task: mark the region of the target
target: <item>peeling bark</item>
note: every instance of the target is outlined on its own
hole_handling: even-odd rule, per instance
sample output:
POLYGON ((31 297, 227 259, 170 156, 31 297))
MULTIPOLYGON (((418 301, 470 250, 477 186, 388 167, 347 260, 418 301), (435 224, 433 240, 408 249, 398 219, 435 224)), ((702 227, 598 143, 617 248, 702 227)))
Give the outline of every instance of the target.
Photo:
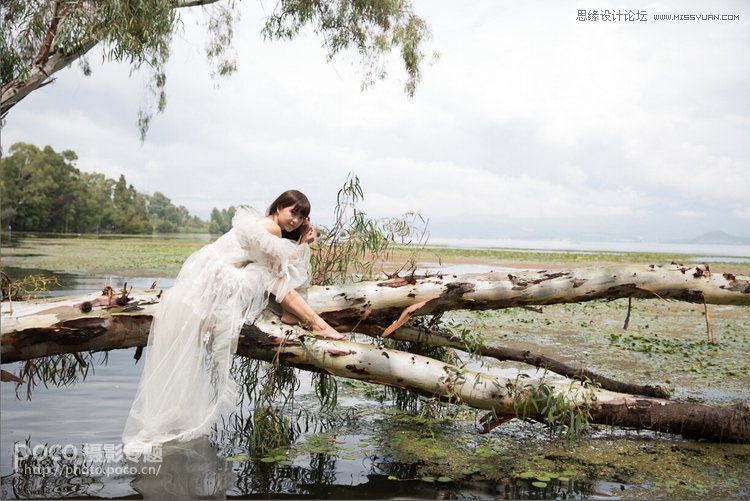
MULTIPOLYGON (((407 281, 375 282, 333 287, 312 287, 308 292, 308 303, 341 331, 353 331, 378 336, 401 315, 435 315, 450 309, 489 309, 626 297, 667 298, 719 304, 750 305, 750 282, 747 277, 710 273, 707 267, 686 268, 675 265, 668 267, 597 268, 550 274, 544 272, 507 275, 492 274, 422 277, 407 281)), ((316 339, 300 329, 283 324, 268 311, 252 326, 244 326, 236 353, 262 360, 274 360, 298 368, 402 388, 420 395, 491 411, 498 423, 514 416, 514 381, 483 373, 463 370, 449 364, 412 354, 354 342, 316 339)), ((56 354, 145 346, 160 291, 144 290, 117 297, 89 295, 14 304, 12 315, 5 302, 2 306, 2 363, 56 354)), ((622 383, 569 367, 541 354, 504 348, 480 347, 480 355, 526 363, 571 377, 597 379, 611 389, 594 389, 570 380, 545 383, 576 405, 587 405, 593 422, 660 431, 729 442, 750 443, 750 411, 747 406, 712 407, 630 394, 635 392, 661 396, 660 389, 622 383), (587 393, 596 397, 593 401, 580 396, 587 393)), ((402 326, 393 333, 393 338, 419 341, 466 350, 471 348, 443 333, 424 333, 402 326)), ((541 415, 528 415, 529 419, 544 420, 541 415)))
POLYGON ((81 45, 75 51, 65 52, 61 49, 57 49, 45 55, 45 58, 30 69, 28 75, 22 80, 14 80, 5 85, 0 93, 0 116, 5 116, 12 107, 34 91, 54 81, 52 75, 66 67, 84 55, 96 45, 95 40, 81 45))
MULTIPOLYGON (((515 417, 514 397, 517 393, 514 380, 464 369, 416 354, 381 348, 372 345, 343 341, 333 341, 308 337, 295 328, 283 324, 265 314, 252 326, 245 326, 238 347, 238 354, 268 361, 278 360, 285 365, 378 384, 402 388, 427 397, 490 411, 501 421, 515 417)), ((595 388, 570 380, 544 381, 557 394, 563 394, 572 405, 588 407, 592 423, 651 430, 723 442, 750 443, 750 408, 744 404, 728 407, 708 406, 623 394, 595 388)), ((526 417, 544 423, 543 415, 532 412, 526 417)), ((523 390, 528 392, 541 383, 531 381, 523 390)))
MULTIPOLYGON (((703 266, 688 268, 677 265, 661 267, 651 265, 610 268, 586 268, 559 273, 530 272, 511 275, 498 273, 457 275, 439 275, 400 281, 396 286, 383 286, 384 282, 366 282, 349 285, 310 287, 307 295, 310 306, 341 332, 357 331, 371 335, 379 335, 408 309, 409 316, 436 315, 448 310, 465 309, 476 310, 577 302, 628 297, 655 299, 677 299, 700 303, 750 305, 750 277, 713 273, 703 266), (420 305, 416 310, 410 311, 410 306, 420 305)), ((2 303, 2 362, 60 353, 58 345, 73 345, 73 341, 58 341, 46 343, 36 333, 39 329, 52 335, 76 330, 79 322, 94 335, 99 327, 124 336, 132 328, 138 337, 148 332, 148 323, 160 293, 154 290, 140 290, 127 297, 105 297, 95 294, 39 301, 15 302, 11 315, 8 303, 2 303), (44 343, 50 347, 45 352, 44 343)), ((89 349, 84 342, 77 351, 135 346, 140 343, 123 339, 89 349)), ((507 352, 511 359, 528 363, 532 356, 507 352)), ((539 359, 532 364, 550 364, 549 360, 539 359)))
POLYGON ((404 327, 397 331, 391 338, 403 341, 421 342, 433 346, 444 346, 479 355, 494 358, 500 361, 514 361, 523 363, 555 373, 576 380, 597 384, 604 389, 617 392, 660 398, 669 398, 669 392, 661 386, 641 385, 614 380, 586 369, 574 367, 542 354, 514 348, 481 346, 473 347, 468 346, 449 333, 439 332, 428 332, 413 328, 404 327))
POLYGON ((384 329, 408 307, 421 302, 426 303, 414 312, 412 316, 437 314, 443 311, 459 309, 480 310, 623 298, 670 299, 696 303, 722 304, 750 306, 750 277, 713 273, 704 265, 687 268, 679 265, 659 266, 658 265, 583 268, 565 272, 549 273, 545 271, 509 274, 497 273, 457 275, 442 274, 418 278, 412 283, 404 281, 396 286, 373 282, 343 286, 331 286, 311 289, 308 298, 312 308, 330 323, 343 329, 366 319, 370 322, 380 324, 384 329))

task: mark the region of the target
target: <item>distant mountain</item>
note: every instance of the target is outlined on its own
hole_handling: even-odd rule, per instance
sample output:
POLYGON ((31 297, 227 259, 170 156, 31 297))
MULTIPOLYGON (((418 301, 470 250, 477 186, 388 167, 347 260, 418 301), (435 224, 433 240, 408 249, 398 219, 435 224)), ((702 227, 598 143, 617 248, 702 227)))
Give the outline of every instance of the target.
POLYGON ((683 243, 706 244, 713 244, 717 245, 726 244, 750 244, 750 237, 740 237, 721 231, 712 231, 691 239, 669 242, 672 243, 683 243))

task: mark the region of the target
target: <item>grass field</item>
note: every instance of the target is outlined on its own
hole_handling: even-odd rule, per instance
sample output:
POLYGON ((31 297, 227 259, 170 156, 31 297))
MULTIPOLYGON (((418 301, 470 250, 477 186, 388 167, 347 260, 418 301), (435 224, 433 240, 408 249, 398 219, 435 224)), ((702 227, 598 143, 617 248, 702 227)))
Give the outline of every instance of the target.
MULTIPOLYGON (((100 275, 174 277, 187 257, 193 252, 213 239, 210 235, 197 234, 193 235, 157 236, 103 236, 87 235, 62 237, 22 235, 14 241, 3 243, 0 257, 1 267, 29 268, 100 275)), ((500 268, 527 269, 564 269, 622 263, 667 264, 674 262, 694 265, 694 256, 682 254, 537 250, 531 249, 457 249, 435 246, 428 246, 417 251, 417 266, 434 269, 441 266, 473 264, 500 268)), ((723 261, 718 257, 709 264, 713 270, 744 275, 750 274, 750 261, 741 262, 731 258, 723 261)), ((394 271, 409 258, 411 251, 396 249, 385 271, 394 271)))

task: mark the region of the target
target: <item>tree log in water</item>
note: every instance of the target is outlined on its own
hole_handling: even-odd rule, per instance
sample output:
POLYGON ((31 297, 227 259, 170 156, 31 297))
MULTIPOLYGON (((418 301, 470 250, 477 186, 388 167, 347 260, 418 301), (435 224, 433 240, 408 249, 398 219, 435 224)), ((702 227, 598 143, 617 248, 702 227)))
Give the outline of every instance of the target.
MULTIPOLYGON (((717 407, 668 401, 658 387, 643 387, 615 381, 569 367, 546 356, 507 348, 482 348, 481 355, 524 362, 572 377, 589 378, 603 385, 599 388, 567 379, 529 383, 466 370, 433 359, 356 342, 319 340, 295 327, 283 325, 268 311, 252 326, 246 326, 239 339, 238 354, 268 361, 276 359, 295 367, 406 389, 418 394, 490 411, 496 422, 517 416, 519 402, 560 397, 572 407, 587 411, 592 422, 660 431, 729 442, 750 443, 750 411, 747 406, 717 407), (611 392, 603 387, 616 389, 622 393, 611 392), (630 395, 638 392, 652 397, 630 395)), ((750 279, 726 274, 711 273, 706 265, 689 268, 676 266, 626 266, 615 268, 588 268, 559 273, 533 272, 510 274, 437 275, 428 277, 411 277, 341 286, 313 287, 307 292, 310 305, 341 332, 359 332, 376 336, 406 317, 437 314, 454 309, 488 309, 576 302, 627 297, 675 299, 697 303, 750 305, 750 279)), ((125 300, 99 295, 18 303, 2 306, 2 363, 56 354, 143 346, 147 343, 150 321, 160 295, 154 290, 133 292, 125 300)), ((393 338, 466 349, 461 342, 441 332, 424 333, 408 326, 395 328, 393 338)), ((525 417, 543 422, 546 417, 533 406, 527 406, 525 417)))

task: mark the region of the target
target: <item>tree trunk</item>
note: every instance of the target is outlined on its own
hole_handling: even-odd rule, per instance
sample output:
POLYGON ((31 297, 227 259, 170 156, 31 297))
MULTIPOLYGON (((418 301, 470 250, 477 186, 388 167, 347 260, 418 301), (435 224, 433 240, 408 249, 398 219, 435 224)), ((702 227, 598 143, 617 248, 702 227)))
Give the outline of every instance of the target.
POLYGON ((54 81, 51 75, 63 69, 82 56, 95 46, 97 42, 90 42, 80 46, 77 50, 66 54, 61 49, 57 49, 47 55, 44 59, 30 69, 28 75, 22 80, 13 80, 4 86, 0 95, 0 117, 4 117, 13 106, 37 89, 54 81))
MULTIPOLYGON (((523 398, 539 398, 540 384, 552 389, 552 396, 561 396, 573 409, 588 410, 592 423, 658 431, 723 442, 750 443, 750 408, 743 404, 732 407, 716 407, 635 396, 612 392, 569 380, 525 382, 521 388, 515 380, 472 371, 420 355, 353 342, 324 340, 305 336, 266 313, 254 325, 244 327, 237 353, 270 362, 277 359, 284 364, 298 368, 405 389, 427 397, 489 411, 494 419, 516 417, 516 403, 523 398)), ((524 417, 545 423, 542 413, 531 411, 524 417)))
MULTIPOLYGON (((81 57, 98 44, 101 40, 91 40, 80 44, 77 49, 66 52, 54 45, 54 38, 56 34, 56 27, 51 27, 49 34, 50 39, 42 50, 38 59, 28 70, 28 74, 22 79, 15 78, 2 87, 0 94, 0 117, 4 117, 12 107, 34 91, 54 81, 53 75, 81 57)), ((185 8, 208 5, 216 2, 219 0, 171 0, 173 8, 185 8)))
MULTIPOLYGON (((439 361, 409 353, 353 342, 320 340, 297 328, 282 324, 268 311, 253 325, 243 328, 237 354, 269 361, 276 359, 291 366, 406 389, 419 394, 490 411, 493 420, 514 418, 519 398, 540 398, 541 383, 575 407, 589 411, 593 422, 661 431, 730 442, 750 443, 750 411, 746 406, 712 407, 637 396, 590 387, 568 380, 537 383, 520 388, 514 380, 462 369, 439 361)), ((750 305, 750 282, 747 277, 713 274, 705 267, 684 268, 676 265, 668 267, 635 267, 582 269, 564 273, 449 275, 391 280, 342 286, 312 287, 308 292, 309 304, 340 330, 377 335, 404 315, 404 310, 411 306, 410 315, 436 314, 449 309, 483 309, 631 297, 680 299, 684 301, 750 305)), ((93 295, 12 304, 2 303, 2 363, 62 353, 145 346, 152 315, 161 294, 152 289, 118 297, 93 295)), ((522 351, 486 347, 482 355, 516 360, 566 372, 554 360, 522 351)), ((426 336, 406 326, 395 330, 394 338, 425 341, 465 350, 459 341, 437 332, 426 336)), ((544 421, 540 412, 528 412, 527 418, 544 421)))
POLYGON ((713 273, 704 265, 688 268, 675 264, 670 266, 640 265, 582 268, 566 272, 541 272, 468 274, 464 275, 442 274, 426 277, 400 278, 383 282, 365 282, 356 285, 332 286, 311 289, 309 296, 311 307, 332 324, 347 330, 365 319, 384 328, 396 319, 410 305, 425 303, 411 315, 432 315, 448 310, 462 309, 479 310, 633 297, 647 299, 672 299, 695 303, 721 304, 750 306, 750 277, 713 273))
MULTIPOLYGON (((410 315, 433 315, 456 309, 481 310, 630 297, 669 299, 717 304, 750 305, 750 277, 711 273, 706 265, 687 268, 677 265, 662 267, 654 265, 579 269, 561 273, 529 272, 511 275, 498 273, 455 275, 440 275, 344 285, 311 287, 306 294, 310 306, 341 332, 358 332, 377 336, 396 321, 409 306, 420 305, 410 315)), ((2 363, 74 351, 103 350, 145 345, 152 314, 161 294, 155 290, 131 291, 128 296, 110 297, 95 294, 2 304, 1 347, 2 363)), ((543 366, 548 361, 531 359, 538 356, 507 350, 486 355, 543 366)), ((415 334, 407 330, 394 336, 412 341, 415 334)), ((460 348, 454 341, 452 347, 460 348)))

